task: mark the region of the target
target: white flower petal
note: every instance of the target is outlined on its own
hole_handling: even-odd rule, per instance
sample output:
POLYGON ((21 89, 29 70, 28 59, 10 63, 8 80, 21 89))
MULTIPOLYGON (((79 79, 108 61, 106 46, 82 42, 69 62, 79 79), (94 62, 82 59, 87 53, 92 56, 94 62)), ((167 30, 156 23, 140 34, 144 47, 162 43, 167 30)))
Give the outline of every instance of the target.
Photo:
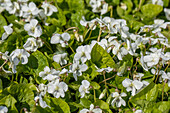
POLYGON ((61 43, 60 42, 61 38, 60 40, 60 34, 55 34, 55 35, 51 37, 50 43, 53 44, 61 43))

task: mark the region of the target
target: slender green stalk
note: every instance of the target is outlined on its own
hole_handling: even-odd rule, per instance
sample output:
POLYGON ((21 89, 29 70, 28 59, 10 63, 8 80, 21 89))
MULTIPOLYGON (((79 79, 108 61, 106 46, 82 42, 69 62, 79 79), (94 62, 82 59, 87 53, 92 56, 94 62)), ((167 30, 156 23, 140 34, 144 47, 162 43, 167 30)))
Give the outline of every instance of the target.
POLYGON ((94 102, 96 102, 96 98, 95 89, 93 87, 94 97, 94 102))
POLYGON ((97 41, 98 43, 100 41, 100 37, 102 32, 101 26, 100 28, 99 35, 97 41))
POLYGON ((74 54, 75 52, 72 47, 68 44, 69 47, 74 54))

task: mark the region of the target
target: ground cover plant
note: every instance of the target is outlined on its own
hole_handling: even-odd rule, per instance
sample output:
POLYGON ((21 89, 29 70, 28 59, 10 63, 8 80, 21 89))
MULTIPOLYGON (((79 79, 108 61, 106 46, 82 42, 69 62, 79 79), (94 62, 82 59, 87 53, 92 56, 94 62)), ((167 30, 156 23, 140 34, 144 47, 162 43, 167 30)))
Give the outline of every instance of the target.
POLYGON ((91 113, 169 113, 170 109, 170 27, 170 0, 48 0, 44 1, 40 0, 0 0, 0 91, 0 113, 91 113))

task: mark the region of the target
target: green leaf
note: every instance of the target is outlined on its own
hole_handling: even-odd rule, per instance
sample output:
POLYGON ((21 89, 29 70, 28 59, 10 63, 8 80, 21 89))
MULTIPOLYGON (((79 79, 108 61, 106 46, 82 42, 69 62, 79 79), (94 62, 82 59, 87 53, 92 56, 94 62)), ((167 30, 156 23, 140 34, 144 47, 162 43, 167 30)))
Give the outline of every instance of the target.
POLYGON ((125 11, 125 15, 129 14, 132 10, 133 4, 131 0, 123 0, 123 1, 127 6, 127 10, 125 11))
POLYGON ((168 44, 170 44, 170 33, 167 31, 163 31, 162 34, 166 36, 168 40, 168 44))
POLYGON ((144 24, 135 20, 130 20, 129 23, 130 23, 130 27, 136 32, 140 29, 140 27, 144 26, 144 24))
POLYGON ((170 108, 169 105, 170 107, 170 102, 168 101, 162 101, 164 102, 159 102, 155 104, 153 104, 153 105, 149 107, 144 110, 145 113, 169 113, 170 108))
POLYGON ((18 111, 15 106, 16 101, 17 102, 15 98, 13 96, 9 95, 5 96, 4 97, 0 99, 0 105, 4 105, 7 106, 9 111, 7 112, 10 113, 18 113, 18 111))
POLYGON ((61 27, 62 26, 66 25, 66 20, 67 22, 64 12, 60 9, 58 7, 59 12, 57 13, 58 19, 60 23, 61 27))
POLYGON ((60 113, 70 113, 70 108, 68 104, 63 100, 60 98, 50 98, 51 101, 50 106, 53 108, 50 108, 54 111, 58 111, 60 113))
POLYGON ((169 5, 169 0, 163 0, 164 6, 164 7, 168 7, 169 5))
POLYGON ((62 0, 57 0, 58 3, 62 3, 64 1, 62 0))
POLYGON ((141 105, 148 104, 151 102, 155 102, 157 98, 158 93, 158 89, 156 84, 153 82, 152 81, 149 85, 144 88, 138 93, 129 100, 132 102, 132 103, 141 105))
POLYGON ((81 9, 80 11, 72 14, 71 17, 70 25, 73 26, 75 26, 79 28, 79 29, 83 29, 83 27, 80 23, 80 19, 81 20, 84 13, 83 9, 82 11, 81 9))
POLYGON ((4 32, 4 30, 3 26, 6 26, 7 24, 7 23, 4 17, 0 14, 0 38, 1 36, 4 32))
MULTIPOLYGON (((14 21, 18 19, 17 18, 15 15, 5 15, 5 17, 9 23, 14 23, 12 24, 17 23, 14 21)), ((15 26, 14 24, 13 26, 15 26)))
POLYGON ((167 83, 165 84, 158 84, 158 88, 159 92, 162 92, 163 86, 164 88, 164 92, 168 92, 170 88, 167 83))
POLYGON ((55 69, 61 68, 60 64, 59 64, 55 62, 52 63, 52 64, 55 69))
POLYGON ((90 66, 91 67, 87 69, 92 71, 89 72, 90 71, 88 71, 90 75, 91 76, 91 80, 93 80, 98 74, 98 72, 96 70, 95 64, 93 64, 90 66))
POLYGON ((10 35, 1 45, 0 43, 0 51, 4 53, 4 52, 8 51, 11 52, 15 49, 16 37, 19 35, 15 34, 10 35))
POLYGON ((74 90, 78 90, 80 86, 80 85, 75 83, 71 83, 67 86, 70 86, 68 87, 74 90))
POLYGON ((144 88, 137 94, 131 98, 131 102, 132 101, 134 100, 142 97, 144 99, 145 99, 145 95, 144 98, 142 96, 148 93, 155 85, 154 81, 153 83, 152 81, 149 85, 144 88))
POLYGON ((111 94, 110 94, 107 99, 106 101, 109 105, 110 103, 112 98, 111 94))
POLYGON ((124 62, 122 66, 119 67, 117 75, 118 74, 119 76, 123 76, 124 73, 127 69, 127 62, 124 62))
POLYGON ((163 7, 159 5, 149 4, 145 4, 147 5, 143 5, 141 9, 142 14, 143 12, 144 18, 149 18, 147 19, 152 18, 153 18, 157 16, 161 11, 162 13, 163 7))
POLYGON ((121 0, 112 0, 113 4, 115 5, 119 5, 120 1, 121 0))
POLYGON ((55 25, 47 26, 43 26, 45 31, 45 34, 49 37, 53 36, 51 35, 56 31, 56 23, 58 26, 58 21, 55 19, 51 18, 48 20, 47 18, 47 22, 51 23, 55 25), (55 22, 55 20, 56 20, 56 21, 55 22), (55 24, 54 24, 54 23, 55 23, 55 24))
POLYGON ((17 101, 16 100, 13 96, 9 95, 6 96, 0 99, 0 105, 6 105, 7 107, 14 106, 17 101))
POLYGON ((93 104, 96 106, 98 106, 102 109, 109 109, 109 104, 105 102, 102 100, 98 100, 93 104))
POLYGON ((52 110, 51 112, 50 108, 46 107, 47 108, 43 108, 39 106, 35 106, 32 111, 32 113, 52 113, 52 110))
POLYGON ((116 10, 118 15, 121 17, 123 16, 125 11, 119 6, 117 6, 116 10))
POLYGON ((29 104, 30 107, 33 107, 35 103, 34 100, 34 94, 32 90, 34 90, 30 88, 34 87, 32 85, 34 84, 22 84, 24 83, 20 84, 11 85, 9 89, 9 93, 15 97, 19 102, 21 102, 25 103, 25 102, 29 104))
POLYGON ((0 92, 3 88, 2 81, 0 78, 0 92))
POLYGON ((89 108, 91 104, 91 100, 90 102, 89 100, 85 98, 81 98, 80 101, 80 103, 83 107, 88 108, 89 108))
POLYGON ((91 82, 90 85, 93 86, 94 89, 100 89, 100 85, 96 82, 91 82))
MULTIPOLYGON (((124 77, 116 76, 115 79, 115 83, 117 87, 122 89, 123 88, 122 81, 126 78, 128 77, 124 77)), ((113 85, 114 85, 114 84, 113 83, 113 85)))
POLYGON ((158 94, 158 88, 156 84, 146 95, 146 100, 149 101, 156 101, 158 94))
POLYGON ((37 50, 37 51, 31 54, 28 60, 28 64, 27 65, 31 68, 29 69, 33 69, 36 73, 38 76, 39 74, 39 72, 43 71, 45 67, 45 66, 49 66, 47 58, 45 57, 43 53, 37 50))
POLYGON ((68 2, 69 10, 72 10, 79 11, 84 9, 84 0, 66 0, 67 4, 68 2))
POLYGON ((83 108, 85 108, 80 104, 75 103, 77 102, 70 102, 67 104, 69 104, 71 111, 72 112, 76 111, 79 107, 80 109, 83 108))
POLYGON ((91 54, 91 58, 92 62, 98 66, 99 68, 102 67, 106 67, 106 66, 114 68, 115 64, 115 63, 111 56, 109 56, 111 55, 107 53, 101 46, 96 43, 92 49, 91 54))
POLYGON ((76 106, 78 108, 84 107, 80 104, 75 103, 77 102, 69 102, 68 104, 74 106, 76 106))

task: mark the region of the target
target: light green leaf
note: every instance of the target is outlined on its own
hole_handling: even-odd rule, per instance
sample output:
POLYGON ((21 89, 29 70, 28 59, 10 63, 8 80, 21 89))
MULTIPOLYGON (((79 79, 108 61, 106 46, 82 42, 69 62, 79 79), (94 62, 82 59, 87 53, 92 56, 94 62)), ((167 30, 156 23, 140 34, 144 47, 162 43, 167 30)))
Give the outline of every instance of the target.
POLYGON ((123 16, 125 11, 119 6, 117 6, 116 11, 117 9, 117 13, 121 18, 123 16))
POLYGON ((158 94, 158 88, 156 84, 146 95, 146 100, 149 101, 156 101, 158 94))
POLYGON ((103 67, 107 67, 106 66, 114 68, 115 64, 115 63, 111 56, 109 56, 111 55, 107 53, 101 46, 96 43, 92 49, 91 54, 91 58, 92 62, 98 66, 99 68, 103 66, 103 67))
POLYGON ((100 89, 100 85, 96 82, 91 82, 90 85, 93 86, 94 89, 100 89))
POLYGON ((51 112, 50 108, 46 107, 47 108, 43 108, 39 106, 35 106, 32 111, 32 113, 52 113, 52 110, 51 112))
POLYGON ((3 88, 2 81, 0 78, 0 92, 3 88))
POLYGON ((6 26, 7 24, 7 23, 4 17, 0 14, 0 38, 1 36, 4 32, 4 30, 3 26, 6 26))
POLYGON ((141 105, 148 104, 148 106, 150 102, 155 102, 158 94, 157 85, 153 82, 152 81, 149 85, 144 88, 138 93, 129 100, 132 102, 132 103, 141 105))
POLYGON ((161 11, 162 13, 163 7, 159 5, 149 4, 145 4, 147 5, 143 5, 141 9, 141 11, 145 17, 143 18, 149 18, 147 19, 151 18, 156 17, 161 11))
POLYGON ((43 71, 45 67, 45 66, 49 66, 47 58, 43 55, 43 53, 37 50, 37 51, 31 54, 28 61, 29 61, 27 65, 31 68, 29 69, 33 69, 35 71, 38 76, 39 74, 39 72, 43 71))
POLYGON ((10 107, 9 112, 10 113, 18 113, 17 108, 16 110, 15 103, 17 102, 15 98, 9 94, 10 95, 4 96, 4 97, 0 99, 0 105, 4 105, 8 107, 9 109, 10 107))
POLYGON ((144 110, 145 113, 169 113, 170 108, 169 105, 170 107, 170 102, 168 101, 162 101, 164 102, 159 102, 155 104, 153 104, 153 105, 149 107, 144 110))
POLYGON ((144 26, 144 24, 135 20, 130 20, 129 23, 130 23, 130 27, 136 32, 140 29, 140 27, 144 26))
POLYGON ((122 66, 119 67, 118 71, 118 75, 123 76, 123 74, 127 69, 127 62, 124 62, 122 66))
POLYGON ((93 104, 96 106, 98 106, 102 109, 109 109, 109 104, 105 102, 102 100, 98 100, 93 104))
POLYGON ((169 5, 169 0, 163 0, 164 6, 164 7, 168 7, 169 5))
POLYGON ((62 3, 64 1, 62 0, 57 0, 58 3, 62 3))
POLYGON ((80 86, 81 85, 74 83, 72 83, 68 85, 69 87, 70 88, 74 90, 78 90, 80 86))
POLYGON ((14 106, 17 101, 16 100, 13 96, 9 95, 6 96, 0 99, 0 105, 6 105, 7 107, 14 106))
POLYGON ((70 10, 72 10, 79 11, 84 9, 84 0, 66 0, 66 1, 68 4, 70 10))
POLYGON ((129 14, 132 10, 133 4, 131 0, 123 0, 123 1, 126 5, 127 6, 127 10, 125 11, 125 15, 129 14))
POLYGON ((50 99, 51 101, 50 106, 53 108, 50 108, 54 111, 58 111, 60 113, 70 113, 70 108, 68 104, 63 100, 60 98, 52 98, 50 99))
POLYGON ((31 108, 32 107, 33 107, 35 103, 34 100, 34 94, 32 90, 36 89, 34 88, 35 89, 31 89, 33 84, 22 84, 24 83, 20 84, 11 85, 9 89, 9 93, 14 96, 17 100, 17 101, 25 103, 23 102, 25 102, 29 104, 31 108))
POLYGON ((0 45, 0 51, 2 52, 6 52, 7 51, 11 52, 15 49, 15 45, 16 41, 18 35, 17 34, 13 34, 11 35, 1 44, 0 45))
POLYGON ((112 0, 113 4, 115 5, 119 5, 120 1, 121 0, 112 0))
POLYGON ((83 107, 88 108, 89 108, 91 104, 91 100, 90 102, 89 100, 85 98, 81 98, 80 101, 80 103, 83 107))

